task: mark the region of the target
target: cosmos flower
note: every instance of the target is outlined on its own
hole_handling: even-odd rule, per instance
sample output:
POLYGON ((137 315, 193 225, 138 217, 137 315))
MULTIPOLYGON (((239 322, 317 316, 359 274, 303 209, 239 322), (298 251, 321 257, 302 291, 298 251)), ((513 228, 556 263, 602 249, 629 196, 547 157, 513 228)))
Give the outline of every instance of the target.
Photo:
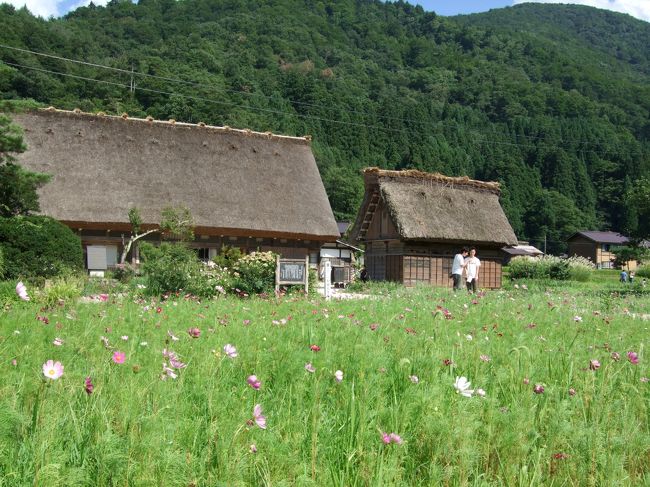
POLYGON ((480 360, 485 362, 489 362, 491 361, 491 357, 487 355, 482 354, 481 356, 480 354, 480 360))
POLYGON ((304 367, 306 371, 310 373, 314 373, 315 371, 315 369, 311 362, 307 362, 304 367))
POLYGON ((573 320, 576 322, 582 322, 582 317, 577 315, 573 317, 573 320))
POLYGON ((174 335, 171 331, 172 330, 168 330, 167 334, 171 339, 173 341, 177 341, 180 339, 174 335))
POLYGON ((310 350, 314 352, 319 352, 321 350, 320 346, 316 345, 317 344, 313 344, 311 345, 310 346, 310 350))
POLYGON ((599 361, 595 359, 591 359, 593 360, 590 360, 589 369, 594 371, 598 369, 601 365, 599 361))
POLYGON ((419 383, 419 379, 418 376, 414 375, 412 375, 408 377, 412 383, 417 384, 419 383))
POLYGON ((238 353, 235 347, 236 346, 234 346, 230 344, 226 344, 223 348, 224 353, 230 358, 233 359, 237 357, 238 353))
POLYGON ((471 384, 466 377, 456 377, 455 384, 454 382, 454 387, 457 393, 462 395, 465 397, 471 397, 474 391, 469 388, 471 384))
POLYGON ((94 389, 94 386, 91 380, 91 377, 86 377, 84 383, 84 388, 85 392, 89 395, 93 393, 94 389))
POLYGON ((250 452, 254 454, 257 453, 258 450, 255 444, 251 444, 249 448, 250 452))
POLYGON ((125 352, 115 351, 112 356, 112 358, 113 362, 117 364, 121 364, 125 362, 125 352))
POLYGON ((616 352, 613 352, 611 355, 612 360, 617 361, 619 361, 621 357, 620 353, 616 352))
POLYGON ((23 300, 25 301, 29 301, 31 297, 29 297, 25 286, 22 281, 21 281, 17 283, 16 288, 16 292, 19 297, 23 300))
POLYGON ((64 371, 64 367, 59 361, 55 362, 53 360, 49 360, 43 364, 43 375, 49 379, 55 380, 59 378, 63 375, 64 371))
POLYGON ((390 433, 390 438, 393 443, 400 444, 400 446, 403 442, 402 438, 398 435, 395 433, 390 433))
POLYGON ((177 375, 172 368, 169 367, 166 362, 163 362, 163 368, 161 376, 161 380, 166 380, 168 377, 172 379, 176 379, 177 375))
POLYGON ((476 389, 476 395, 478 395, 480 397, 486 397, 486 391, 480 388, 476 389))
POLYGON ((633 365, 637 365, 639 363, 639 359, 637 353, 632 351, 627 352, 627 356, 629 360, 633 365))
POLYGON ((255 375, 251 375, 247 378, 247 382, 254 390, 259 390, 261 386, 261 383, 255 375))
POLYGON ((58 337, 56 337, 52 343, 56 346, 62 346, 64 342, 64 340, 58 337))
POLYGON ((533 392, 536 394, 543 394, 544 392, 544 388, 542 384, 536 384, 533 389, 533 392))
POLYGON ((570 388, 568 392, 570 396, 575 396, 576 394, 576 390, 574 388, 570 388))
POLYGON ((200 329, 197 327, 193 327, 189 329, 188 330, 188 334, 193 338, 199 338, 201 333, 200 329))
POLYGON ((260 404, 256 404, 254 407, 253 416, 254 421, 257 426, 262 429, 266 429, 266 418, 262 413, 262 409, 260 404))
POLYGON ((338 370, 334 373, 335 379, 338 383, 342 382, 343 378, 343 372, 340 370, 338 370))

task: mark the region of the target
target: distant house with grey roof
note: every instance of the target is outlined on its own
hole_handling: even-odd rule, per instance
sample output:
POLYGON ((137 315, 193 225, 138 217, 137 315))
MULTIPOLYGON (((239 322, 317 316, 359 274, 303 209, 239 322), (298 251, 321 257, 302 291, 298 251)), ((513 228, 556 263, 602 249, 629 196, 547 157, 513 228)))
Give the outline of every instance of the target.
POLYGON ((23 129, 27 151, 19 155, 18 162, 29 170, 50 174, 53 179, 39 191, 42 213, 62 221, 80 235, 85 251, 104 248, 104 266, 114 264, 125 240, 130 236, 129 208, 139 208, 146 229, 155 227, 160 221, 161 209, 170 206, 185 206, 190 210, 195 222, 195 241, 191 244, 203 259, 214 257, 223 245, 239 247, 244 251, 272 250, 291 258, 303 258, 308 255, 316 264, 322 242, 335 242, 340 235, 312 152, 310 137, 292 137, 221 127, 133 118, 57 110, 51 108, 16 114, 13 118, 23 129))
POLYGON ((585 257, 595 264, 597 268, 613 268, 616 257, 612 250, 618 246, 626 246, 629 242, 629 238, 619 233, 608 231, 579 231, 568 238, 568 255, 585 257))

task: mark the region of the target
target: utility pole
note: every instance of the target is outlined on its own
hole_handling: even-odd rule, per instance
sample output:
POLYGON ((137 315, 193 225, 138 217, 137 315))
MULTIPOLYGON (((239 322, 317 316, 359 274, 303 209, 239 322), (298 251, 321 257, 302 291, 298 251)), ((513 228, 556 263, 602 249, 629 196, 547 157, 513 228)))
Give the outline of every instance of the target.
POLYGON ((546 256, 547 250, 547 237, 545 233, 544 238, 544 253, 546 256))

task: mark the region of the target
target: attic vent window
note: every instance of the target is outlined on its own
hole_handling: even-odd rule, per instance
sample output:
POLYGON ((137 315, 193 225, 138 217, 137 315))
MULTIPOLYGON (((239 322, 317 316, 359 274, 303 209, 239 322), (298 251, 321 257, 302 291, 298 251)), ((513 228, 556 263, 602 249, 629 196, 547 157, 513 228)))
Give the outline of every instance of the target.
POLYGON ((203 147, 208 147, 208 145, 207 141, 203 141, 202 144, 203 147))
POLYGON ((81 130, 79 130, 78 132, 77 130, 76 136, 81 137, 83 136, 83 134, 81 130))
POLYGON ((469 200, 470 204, 475 204, 475 200, 473 199, 471 199, 469 200))

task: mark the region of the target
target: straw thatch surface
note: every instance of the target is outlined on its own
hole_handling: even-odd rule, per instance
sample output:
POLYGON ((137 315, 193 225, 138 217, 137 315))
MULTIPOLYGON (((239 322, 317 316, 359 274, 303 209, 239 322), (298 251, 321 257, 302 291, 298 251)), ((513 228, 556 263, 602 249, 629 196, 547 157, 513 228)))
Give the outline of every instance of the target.
POLYGON ((191 211, 197 227, 232 233, 281 236, 333 240, 340 236, 307 138, 291 137, 220 127, 87 114, 49 109, 19 114, 14 117, 15 122, 24 128, 28 150, 19 157, 19 162, 29 169, 54 175, 52 179, 40 192, 41 210, 46 214, 65 222, 124 224, 128 221, 128 208, 138 207, 145 223, 159 224, 161 209, 167 206, 187 206, 191 211))
POLYGON ((450 178, 437 174, 429 174, 416 171, 383 171, 373 169, 364 172, 366 183, 366 196, 351 235, 357 239, 360 235, 361 223, 367 212, 370 199, 367 194, 377 191, 384 202, 395 225, 402 239, 474 244, 517 245, 517 239, 499 203, 499 188, 497 183, 489 183, 471 180, 467 178, 450 178))

